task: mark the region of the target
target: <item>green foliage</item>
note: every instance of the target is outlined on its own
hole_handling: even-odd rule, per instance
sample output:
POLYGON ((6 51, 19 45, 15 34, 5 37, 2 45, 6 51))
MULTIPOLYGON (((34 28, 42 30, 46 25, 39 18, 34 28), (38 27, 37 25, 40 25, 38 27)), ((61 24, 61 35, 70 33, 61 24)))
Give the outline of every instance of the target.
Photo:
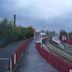
POLYGON ((62 36, 68 37, 67 34, 67 32, 63 30, 61 30, 59 34, 59 38, 62 39, 62 36))
POLYGON ((46 32, 49 38, 53 38, 52 37, 57 35, 58 34, 54 31, 48 31, 46 32))
POLYGON ((70 39, 72 39, 72 32, 71 32, 69 33, 68 34, 70 39))
POLYGON ((0 22, 0 36, 8 38, 11 38, 9 40, 13 41, 18 40, 24 40, 33 36, 34 35, 34 31, 33 27, 29 26, 31 27, 26 27, 18 26, 14 26, 14 23, 11 21, 10 21, 6 18, 4 19, 0 22))
POLYGON ((6 26, 8 23, 9 22, 7 18, 4 18, 1 22, 2 25, 6 26))
POLYGON ((34 30, 31 26, 27 28, 26 37, 28 38, 33 36, 34 34, 34 30))

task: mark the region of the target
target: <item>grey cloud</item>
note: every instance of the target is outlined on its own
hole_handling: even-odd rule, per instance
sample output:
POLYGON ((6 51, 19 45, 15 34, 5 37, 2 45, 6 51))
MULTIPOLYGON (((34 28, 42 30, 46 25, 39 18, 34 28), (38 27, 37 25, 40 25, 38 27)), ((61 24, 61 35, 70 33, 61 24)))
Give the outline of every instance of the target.
POLYGON ((0 18, 2 18, 6 17, 10 19, 13 19, 13 15, 16 14, 17 16, 17 22, 18 26, 19 24, 23 26, 30 26, 30 25, 34 26, 38 29, 41 30, 43 25, 47 26, 46 27, 45 29, 59 31, 61 29, 63 29, 67 31, 72 31, 72 11, 71 13, 67 13, 60 16, 56 17, 52 19, 48 19, 44 20, 43 18, 43 20, 32 16, 33 15, 33 11, 32 13, 31 9, 27 8, 23 8, 19 9, 15 6, 14 0, 0 0, 0 18))

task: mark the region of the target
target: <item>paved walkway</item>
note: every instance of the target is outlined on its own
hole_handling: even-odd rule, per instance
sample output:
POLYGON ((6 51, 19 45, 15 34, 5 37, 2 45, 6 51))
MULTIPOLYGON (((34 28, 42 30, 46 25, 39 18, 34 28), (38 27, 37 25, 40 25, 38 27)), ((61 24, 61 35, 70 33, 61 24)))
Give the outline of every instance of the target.
POLYGON ((57 70, 44 59, 42 57, 38 52, 35 47, 35 42, 33 41, 29 47, 25 52, 23 56, 23 57, 18 65, 16 72, 59 72, 57 70))

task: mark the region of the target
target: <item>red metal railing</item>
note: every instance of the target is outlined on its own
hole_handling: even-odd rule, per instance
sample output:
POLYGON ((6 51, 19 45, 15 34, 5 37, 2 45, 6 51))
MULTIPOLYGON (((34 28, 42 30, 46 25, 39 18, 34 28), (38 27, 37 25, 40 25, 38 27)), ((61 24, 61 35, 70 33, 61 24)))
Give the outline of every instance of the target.
POLYGON ((15 59, 14 59, 14 55, 12 55, 12 68, 15 69, 16 65, 17 65, 22 55, 24 53, 25 49, 29 46, 30 43, 33 40, 33 38, 30 38, 28 39, 21 44, 20 47, 16 51, 14 54, 16 54, 16 56, 15 59), (17 60, 14 62, 14 60, 17 60), (15 63, 16 62, 16 63, 15 63))
POLYGON ((60 57, 51 52, 46 51, 44 48, 42 48, 40 43, 36 43, 36 47, 40 54, 49 62, 55 67, 57 68, 59 72, 70 72, 70 69, 72 69, 72 64, 70 64, 64 60, 60 57))
POLYGON ((68 40, 64 40, 62 41, 68 44, 71 44, 72 46, 72 39, 68 40))

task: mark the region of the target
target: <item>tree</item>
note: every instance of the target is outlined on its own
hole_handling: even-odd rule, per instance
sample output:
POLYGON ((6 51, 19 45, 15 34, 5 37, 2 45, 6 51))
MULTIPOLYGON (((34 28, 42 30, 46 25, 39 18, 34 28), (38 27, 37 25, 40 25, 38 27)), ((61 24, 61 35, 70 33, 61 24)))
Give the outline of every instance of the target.
POLYGON ((68 37, 67 34, 67 32, 63 30, 61 30, 59 34, 59 39, 63 40, 62 39, 62 36, 68 37))
POLYGON ((24 40, 24 39, 32 37, 34 34, 34 30, 32 26, 28 27, 16 26, 13 25, 15 24, 11 21, 10 21, 6 18, 4 18, 0 23, 0 36, 8 38, 10 40, 14 40, 12 41, 17 40, 24 40))
POLYGON ((6 18, 4 18, 1 22, 2 25, 8 25, 9 24, 9 20, 6 18))
POLYGON ((27 32, 26 37, 28 38, 34 36, 34 29, 31 25, 30 27, 27 27, 27 32))
POLYGON ((68 34, 70 39, 72 39, 72 32, 71 32, 69 33, 68 34))
POLYGON ((7 18, 4 18, 0 23, 0 31, 2 35, 6 35, 8 31, 8 26, 9 22, 7 18))
POLYGON ((53 38, 52 37, 57 35, 58 34, 54 31, 48 31, 46 32, 49 38, 53 38))

